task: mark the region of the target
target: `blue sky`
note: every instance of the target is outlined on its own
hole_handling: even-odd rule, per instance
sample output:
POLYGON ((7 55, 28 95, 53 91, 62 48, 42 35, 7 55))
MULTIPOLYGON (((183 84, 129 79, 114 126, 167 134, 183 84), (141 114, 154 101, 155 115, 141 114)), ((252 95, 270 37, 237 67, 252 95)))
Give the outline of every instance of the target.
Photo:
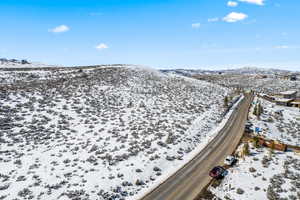
POLYGON ((236 0, 230 1, 220 0, 105 0, 0 0, 0 57, 21 58, 52 64, 75 65, 105 64, 114 63, 140 64, 160 68, 202 68, 207 69, 230 68, 245 66, 272 67, 300 70, 300 1, 296 0, 236 0))

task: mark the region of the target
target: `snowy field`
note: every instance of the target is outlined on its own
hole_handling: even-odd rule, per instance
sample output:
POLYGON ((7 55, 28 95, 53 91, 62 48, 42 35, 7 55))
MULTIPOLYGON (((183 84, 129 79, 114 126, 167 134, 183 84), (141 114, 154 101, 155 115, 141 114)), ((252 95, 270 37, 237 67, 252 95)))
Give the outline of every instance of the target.
POLYGON ((246 157, 245 160, 240 160, 236 167, 229 169, 229 173, 218 187, 215 188, 211 186, 209 189, 215 196, 221 199, 242 200, 264 200, 262 199, 275 200, 279 199, 286 200, 296 200, 300 199, 300 156, 292 152, 286 152, 286 153, 275 151, 271 155, 268 150, 264 148, 260 149, 250 149, 251 155, 246 157))
POLYGON ((115 67, 103 67, 86 70, 63 70, 35 72, 28 72, 0 71, 1 82, 0 107, 0 199, 10 200, 17 199, 134 199, 140 194, 146 192, 148 188, 162 181, 170 171, 185 163, 191 151, 207 142, 213 131, 221 120, 223 112, 223 98, 232 91, 217 85, 174 75, 165 75, 150 69, 115 67), (26 73, 25 77, 17 73, 26 73))
POLYGON ((279 106, 275 104, 261 98, 256 97, 254 102, 260 102, 264 110, 259 120, 258 118, 252 114, 255 105, 252 106, 250 114, 250 119, 249 121, 253 123, 254 127, 258 127, 263 131, 259 134, 263 135, 269 139, 278 140, 291 145, 300 146, 300 115, 299 108, 279 106))

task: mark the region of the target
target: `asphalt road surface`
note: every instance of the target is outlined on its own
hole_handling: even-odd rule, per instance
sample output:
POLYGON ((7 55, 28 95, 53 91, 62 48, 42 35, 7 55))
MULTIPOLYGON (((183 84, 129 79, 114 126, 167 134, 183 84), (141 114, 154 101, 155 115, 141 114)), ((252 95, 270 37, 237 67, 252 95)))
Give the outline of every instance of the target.
POLYGON ((168 179, 151 192, 141 199, 144 200, 194 200, 210 181, 209 172, 214 166, 222 165, 226 156, 231 154, 236 148, 244 132, 245 123, 247 119, 248 112, 252 99, 252 95, 248 94, 233 113, 224 127, 212 141, 192 160, 168 179))

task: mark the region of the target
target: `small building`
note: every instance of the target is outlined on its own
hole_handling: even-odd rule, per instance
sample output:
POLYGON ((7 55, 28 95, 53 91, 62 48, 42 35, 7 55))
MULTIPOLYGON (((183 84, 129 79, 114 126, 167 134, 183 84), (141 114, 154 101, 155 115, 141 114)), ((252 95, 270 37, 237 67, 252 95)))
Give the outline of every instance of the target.
POLYGON ((260 137, 259 136, 258 141, 260 145, 265 147, 272 148, 275 150, 284 151, 284 152, 287 151, 287 145, 280 142, 281 141, 267 140, 263 139, 265 138, 260 137))
POLYGON ((286 99, 280 98, 276 98, 274 102, 278 105, 285 106, 291 106, 291 101, 292 103, 293 99, 286 99))
POLYGON ((266 75, 258 74, 260 75, 257 75, 253 78, 260 79, 265 79, 269 77, 266 75))
POLYGON ((300 100, 295 100, 291 102, 291 106, 293 107, 297 107, 300 108, 300 100))
POLYGON ((271 102, 272 102, 276 99, 275 98, 266 94, 262 94, 260 97, 271 102))
POLYGON ((30 64, 27 60, 23 59, 22 61, 21 59, 21 64, 30 64))
POLYGON ((297 76, 298 75, 294 74, 290 76, 290 80, 292 81, 296 81, 297 80, 297 76))
POLYGON ((297 79, 297 74, 289 74, 291 75, 287 75, 279 76, 279 79, 292 81, 296 81, 297 79))
POLYGON ((289 99, 296 99, 297 95, 297 91, 284 91, 286 92, 282 92, 278 95, 281 96, 282 98, 289 99))

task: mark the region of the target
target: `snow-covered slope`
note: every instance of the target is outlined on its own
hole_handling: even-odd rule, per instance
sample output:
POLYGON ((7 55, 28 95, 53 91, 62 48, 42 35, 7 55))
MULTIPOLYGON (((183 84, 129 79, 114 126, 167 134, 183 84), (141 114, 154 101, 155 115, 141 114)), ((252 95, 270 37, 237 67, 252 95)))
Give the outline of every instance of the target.
POLYGON ((220 86, 209 83, 175 75, 165 75, 151 69, 119 66, 121 67, 104 67, 85 69, 69 69, 21 71, 0 71, 0 76, 4 82, 0 84, 1 91, 0 96, 0 138, 1 142, 0 157, 0 197, 6 200, 15 198, 54 199, 134 199, 135 195, 145 192, 147 188, 162 181, 162 177, 184 163, 190 152, 207 139, 220 120, 223 110, 223 97, 232 91, 220 86))
POLYGON ((278 140, 286 144, 297 146, 300 146, 300 115, 299 108, 291 107, 279 106, 275 104, 260 98, 255 97, 255 102, 259 102, 262 106, 264 111, 259 119, 252 114, 255 105, 253 105, 250 111, 250 115, 249 120, 254 126, 259 128, 263 131, 259 133, 269 139, 278 140))
POLYGON ((285 80, 273 77, 263 78, 261 78, 255 75, 239 75, 233 74, 227 75, 219 75, 209 76, 205 79, 208 81, 212 83, 230 87, 237 87, 245 89, 251 89, 257 92, 268 94, 277 94, 280 92, 284 91, 293 90, 300 91, 300 80, 293 81, 289 80, 285 80))

